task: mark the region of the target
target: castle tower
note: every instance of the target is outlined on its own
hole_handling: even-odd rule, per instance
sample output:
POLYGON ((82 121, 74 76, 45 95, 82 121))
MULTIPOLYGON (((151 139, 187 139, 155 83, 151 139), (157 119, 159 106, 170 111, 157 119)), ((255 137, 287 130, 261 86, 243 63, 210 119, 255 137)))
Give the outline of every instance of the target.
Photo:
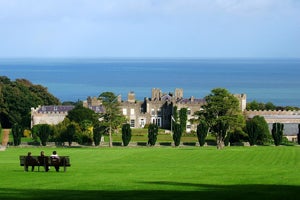
POLYGON ((162 95, 162 94, 161 90, 157 88, 153 88, 152 91, 152 100, 160 100, 162 95))
POLYGON ((246 109, 247 100, 245 99, 247 98, 246 94, 237 94, 233 95, 239 100, 239 103, 241 111, 245 111, 246 109))
POLYGON ((183 89, 181 88, 176 88, 175 91, 175 99, 182 99, 183 97, 183 89))
POLYGON ((133 103, 135 102, 135 93, 131 91, 131 92, 128 93, 128 102, 133 103))

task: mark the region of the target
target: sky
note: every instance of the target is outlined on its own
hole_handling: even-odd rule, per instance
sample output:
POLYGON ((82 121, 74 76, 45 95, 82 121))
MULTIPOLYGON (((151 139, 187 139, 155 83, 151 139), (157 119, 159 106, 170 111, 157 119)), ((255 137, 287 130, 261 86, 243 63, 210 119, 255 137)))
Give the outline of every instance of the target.
POLYGON ((165 57, 222 58, 300 58, 300 0, 0 0, 0 58, 30 57, 81 57, 165 57))

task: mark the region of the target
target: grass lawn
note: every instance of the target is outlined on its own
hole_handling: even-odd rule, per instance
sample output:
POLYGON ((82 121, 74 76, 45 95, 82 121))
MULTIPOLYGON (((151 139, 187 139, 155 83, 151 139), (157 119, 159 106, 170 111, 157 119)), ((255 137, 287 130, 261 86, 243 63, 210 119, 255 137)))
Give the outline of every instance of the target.
POLYGON ((4 151, 0 151, 0 199, 121 199, 232 199, 299 199, 300 183, 300 146, 282 146, 278 147, 272 146, 265 147, 227 147, 222 150, 218 150, 214 147, 182 147, 178 148, 170 147, 120 147, 108 148, 104 147, 96 148, 70 148, 38 147, 9 147, 4 151), (62 172, 57 173, 53 168, 48 172, 24 172, 23 167, 19 166, 19 155, 25 155, 29 150, 36 156, 42 149, 49 155, 53 150, 57 150, 59 155, 69 155, 71 159, 71 164, 66 173, 62 172))

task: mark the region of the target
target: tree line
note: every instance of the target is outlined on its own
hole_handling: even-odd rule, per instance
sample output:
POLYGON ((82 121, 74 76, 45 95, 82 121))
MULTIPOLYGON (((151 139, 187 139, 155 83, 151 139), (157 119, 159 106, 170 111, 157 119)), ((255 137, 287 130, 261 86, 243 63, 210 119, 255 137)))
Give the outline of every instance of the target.
MULTIPOLYGON (((263 117, 257 116, 251 119, 246 119, 240 109, 238 99, 226 89, 222 88, 217 88, 212 90, 210 94, 205 97, 206 103, 200 111, 196 112, 194 118, 191 122, 197 125, 196 133, 200 146, 204 145, 206 136, 209 133, 215 136, 218 148, 222 148, 229 143, 233 143, 243 141, 249 141, 250 145, 260 144, 261 145, 269 143, 273 140, 275 144, 280 144, 282 140, 283 125, 273 125, 274 133, 270 134, 267 124, 263 117)), ((121 112, 119 108, 119 103, 115 94, 111 92, 103 92, 98 97, 102 102, 105 109, 105 113, 97 114, 91 110, 82 106, 79 102, 74 109, 70 111, 64 121, 54 126, 43 124, 34 126, 31 131, 33 139, 41 138, 43 146, 47 141, 60 142, 68 142, 70 146, 73 141, 83 144, 90 144, 93 142, 98 145, 103 134, 109 135, 109 146, 112 146, 112 133, 116 130, 121 129, 124 134, 124 141, 131 137, 130 132, 130 126, 121 112)), ((30 125, 30 108, 40 105, 60 105, 59 100, 48 92, 46 88, 40 85, 35 85, 24 79, 19 79, 12 81, 6 77, 0 77, 0 118, 1 126, 5 128, 11 128, 15 145, 19 145, 25 129, 29 129, 30 125)), ((181 136, 185 132, 187 123, 187 108, 181 108, 178 113, 176 105, 173 109, 171 121, 172 123, 172 136, 176 147, 180 144, 181 136)), ((157 134, 155 124, 148 127, 148 144, 151 145, 155 144, 157 134)), ((252 102, 246 106, 254 110, 256 102, 252 102)), ((265 107, 272 108, 271 104, 267 103, 265 107)))

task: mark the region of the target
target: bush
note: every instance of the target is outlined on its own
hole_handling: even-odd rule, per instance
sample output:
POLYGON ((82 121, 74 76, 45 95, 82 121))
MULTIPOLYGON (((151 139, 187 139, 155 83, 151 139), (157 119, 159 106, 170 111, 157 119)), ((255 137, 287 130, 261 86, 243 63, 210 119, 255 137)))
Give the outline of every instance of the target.
POLYGON ((158 126, 155 124, 150 124, 148 128, 148 143, 150 146, 154 146, 156 142, 158 133, 158 126))
POLYGON ((208 130, 209 128, 206 122, 202 120, 197 127, 197 135, 200 146, 204 146, 206 137, 207 137, 208 130))
POLYGON ((131 131, 132 133, 130 126, 130 124, 124 124, 122 127, 122 138, 123 144, 124 146, 128 146, 129 143, 131 139, 131 131))
POLYGON ((283 133, 284 124, 280 123, 274 123, 273 126, 272 131, 272 135, 274 140, 274 144, 277 146, 278 146, 282 143, 283 133))
POLYGON ((174 124, 174 128, 173 132, 174 131, 173 135, 173 139, 175 146, 179 146, 182 134, 182 132, 181 125, 177 123, 174 124))

